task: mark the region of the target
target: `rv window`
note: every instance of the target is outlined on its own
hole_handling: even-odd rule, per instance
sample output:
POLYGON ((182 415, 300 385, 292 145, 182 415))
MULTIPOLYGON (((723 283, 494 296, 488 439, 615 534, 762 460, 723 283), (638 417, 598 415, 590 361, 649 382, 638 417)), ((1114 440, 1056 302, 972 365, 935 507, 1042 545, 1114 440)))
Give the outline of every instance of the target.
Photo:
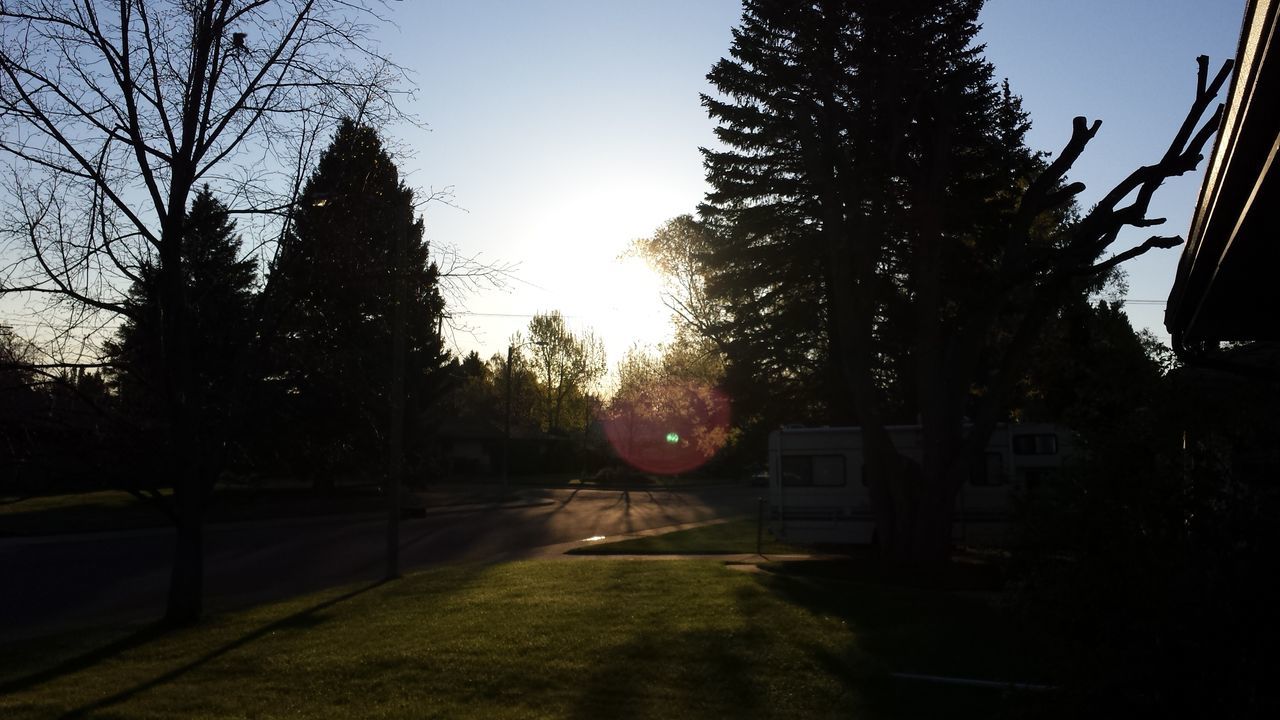
POLYGON ((846 484, 845 458, 841 456, 815 456, 813 460, 813 477, 815 486, 842 486, 846 484))
POLYGON ((1050 455, 1057 454, 1057 436, 1053 434, 1026 434, 1024 435, 1015 435, 1012 440, 1013 452, 1018 455, 1050 455))
POLYGON ((781 458, 782 484, 788 486, 843 486, 846 482, 845 458, 840 455, 826 455, 808 456, 792 455, 781 458))
POLYGON ((997 486, 1007 484, 1008 480, 1004 470, 1003 456, 998 452, 987 452, 975 462, 970 471, 970 484, 976 486, 997 486))
POLYGON ((783 486, 807 486, 812 485, 812 468, 810 458, 805 456, 783 456, 781 460, 782 482, 783 486))

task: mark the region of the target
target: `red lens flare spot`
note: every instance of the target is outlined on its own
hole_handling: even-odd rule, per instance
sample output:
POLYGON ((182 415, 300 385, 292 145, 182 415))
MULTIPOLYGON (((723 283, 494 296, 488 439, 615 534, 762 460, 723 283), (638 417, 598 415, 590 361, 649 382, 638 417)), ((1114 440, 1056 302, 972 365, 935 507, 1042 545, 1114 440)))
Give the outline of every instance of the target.
POLYGON ((705 464, 726 444, 729 436, 730 407, 727 397, 719 390, 709 385, 691 382, 650 386, 615 399, 604 420, 605 433, 614 450, 623 461, 641 471, 664 475, 687 473, 705 464))

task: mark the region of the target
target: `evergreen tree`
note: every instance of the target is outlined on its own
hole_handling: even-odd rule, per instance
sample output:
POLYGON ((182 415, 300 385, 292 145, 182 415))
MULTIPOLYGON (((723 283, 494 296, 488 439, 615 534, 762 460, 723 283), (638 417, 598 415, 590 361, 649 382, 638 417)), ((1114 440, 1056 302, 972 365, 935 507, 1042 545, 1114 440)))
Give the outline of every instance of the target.
POLYGON ((405 233, 404 266, 399 271, 408 287, 406 363, 406 415, 410 428, 442 391, 447 379, 449 359, 439 334, 445 306, 438 289, 439 272, 430 259, 422 221, 414 218, 413 191, 401 182, 398 170, 375 130, 349 120, 343 122, 303 190, 294 223, 282 242, 267 285, 272 347, 267 372, 285 409, 277 435, 287 463, 323 486, 333 482, 335 473, 363 473, 382 466, 391 357, 396 234, 405 233))
POLYGON ((833 0, 800 4, 779 0, 748 0, 730 52, 708 75, 720 96, 703 98, 724 149, 703 151, 711 190, 700 210, 714 237, 709 290, 733 310, 730 370, 745 365, 758 379, 799 377, 811 387, 830 387, 839 402, 827 412, 848 415, 862 427, 869 485, 882 546, 892 562, 934 574, 946 558, 954 498, 997 422, 1007 416, 1012 394, 1044 325, 1065 303, 1128 257, 1181 240, 1157 237, 1109 259, 1098 261, 1124 225, 1147 226, 1146 205, 1162 180, 1192 168, 1218 119, 1192 133, 1227 72, 1208 82, 1203 59, 1199 90, 1186 122, 1161 162, 1136 171, 1082 218, 1075 213, 1074 196, 1084 187, 1062 179, 1098 128, 1077 117, 1071 142, 1052 164, 1024 144, 1029 121, 1009 87, 997 84, 976 40, 981 0, 833 0), (923 435, 920 460, 899 456, 885 426, 918 419, 923 435))
MULTIPOLYGON (((216 451, 207 456, 215 476, 226 458, 227 443, 239 435, 243 418, 232 418, 236 403, 245 396, 244 362, 253 336, 252 311, 256 277, 255 261, 240 258, 241 241, 226 208, 206 186, 198 191, 185 218, 182 262, 187 306, 183 314, 189 334, 191 350, 189 403, 197 410, 198 433, 206 451, 216 451)), ((162 317, 158 300, 159 264, 144 261, 130 290, 126 306, 131 311, 106 349, 112 365, 111 382, 126 418, 139 430, 154 429, 164 423, 161 329, 162 317)), ((139 447, 139 461, 148 451, 139 447)))

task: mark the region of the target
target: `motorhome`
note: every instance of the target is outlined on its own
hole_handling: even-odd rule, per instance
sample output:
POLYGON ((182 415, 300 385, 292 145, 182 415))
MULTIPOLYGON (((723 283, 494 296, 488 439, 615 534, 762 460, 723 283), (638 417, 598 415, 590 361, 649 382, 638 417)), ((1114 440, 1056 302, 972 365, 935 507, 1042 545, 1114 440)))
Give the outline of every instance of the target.
MULTIPOLYGON (((857 427, 782 428, 770 434, 768 463, 771 530, 778 538, 795 543, 865 544, 873 542, 875 526, 863 458, 862 431, 857 427)), ((1055 424, 1004 424, 996 427, 981 459, 974 463, 968 479, 957 496, 952 529, 953 541, 970 545, 999 546, 1005 541, 1016 495, 1034 491, 1053 477, 1073 448, 1071 431, 1055 424)), ((921 426, 889 426, 889 435, 900 455, 920 460, 921 426)))

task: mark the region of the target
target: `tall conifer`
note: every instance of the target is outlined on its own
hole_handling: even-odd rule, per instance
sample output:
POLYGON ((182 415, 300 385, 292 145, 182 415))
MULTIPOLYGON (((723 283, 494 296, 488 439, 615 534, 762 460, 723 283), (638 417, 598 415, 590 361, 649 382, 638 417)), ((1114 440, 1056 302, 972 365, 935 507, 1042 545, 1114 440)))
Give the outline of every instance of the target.
POLYGON ((406 388, 409 425, 439 394, 449 360, 439 333, 445 307, 438 288, 439 272, 430 259, 422 221, 415 218, 413 191, 402 182, 396 165, 375 130, 349 120, 342 124, 303 190, 291 231, 285 236, 268 282, 268 316, 276 326, 267 328, 274 347, 268 372, 288 409, 278 435, 294 468, 302 470, 323 486, 340 473, 379 472, 386 430, 396 235, 405 233, 404 279, 408 286, 406 388))
MULTIPOLYGON (((199 410, 200 435, 205 442, 221 445, 229 439, 233 427, 240 424, 231 417, 236 396, 242 389, 243 359, 253 338, 252 309, 257 274, 254 260, 241 258, 241 240, 226 208, 207 186, 198 191, 185 218, 182 262, 187 306, 184 313, 191 342, 190 386, 196 395, 188 400, 199 410)), ((127 304, 133 312, 121 325, 114 339, 105 345, 112 364, 111 379, 120 401, 128 416, 145 427, 164 420, 161 361, 161 312, 158 300, 159 265, 144 261, 130 290, 127 304)))

